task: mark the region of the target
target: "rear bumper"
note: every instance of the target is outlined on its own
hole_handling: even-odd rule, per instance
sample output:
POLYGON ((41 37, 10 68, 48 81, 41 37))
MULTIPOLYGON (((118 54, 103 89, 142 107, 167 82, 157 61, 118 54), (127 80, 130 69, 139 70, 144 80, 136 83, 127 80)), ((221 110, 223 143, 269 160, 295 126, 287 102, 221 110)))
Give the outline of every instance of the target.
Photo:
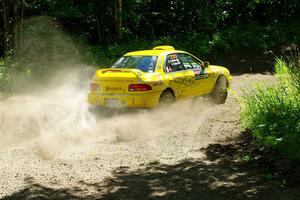
POLYGON ((128 107, 145 108, 149 108, 156 107, 158 103, 160 96, 161 92, 144 93, 126 94, 103 94, 99 92, 90 92, 88 95, 88 101, 90 104, 99 106, 117 108, 128 107))

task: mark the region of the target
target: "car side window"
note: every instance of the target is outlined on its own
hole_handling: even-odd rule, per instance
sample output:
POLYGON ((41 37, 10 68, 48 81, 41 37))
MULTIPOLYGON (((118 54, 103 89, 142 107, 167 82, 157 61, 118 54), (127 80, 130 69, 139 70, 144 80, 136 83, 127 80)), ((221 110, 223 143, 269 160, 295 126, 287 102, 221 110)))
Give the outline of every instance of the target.
POLYGON ((178 56, 180 60, 183 64, 183 66, 186 68, 184 69, 189 69, 202 68, 202 63, 193 57, 187 54, 181 53, 182 54, 178 54, 178 56))
POLYGON ((167 55, 166 59, 165 68, 165 72, 173 72, 180 71, 185 69, 181 62, 180 61, 178 57, 178 54, 174 53, 175 54, 171 54, 167 55))

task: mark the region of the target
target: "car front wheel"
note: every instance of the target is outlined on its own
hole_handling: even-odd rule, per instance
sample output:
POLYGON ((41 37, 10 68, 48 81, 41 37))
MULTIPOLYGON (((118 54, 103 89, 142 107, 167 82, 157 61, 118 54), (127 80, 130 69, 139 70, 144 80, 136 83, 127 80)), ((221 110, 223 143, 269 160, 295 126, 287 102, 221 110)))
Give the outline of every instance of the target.
POLYGON ((228 83, 227 79, 223 76, 219 77, 216 83, 213 91, 211 95, 214 102, 214 103, 218 104, 222 104, 226 101, 228 93, 228 83))

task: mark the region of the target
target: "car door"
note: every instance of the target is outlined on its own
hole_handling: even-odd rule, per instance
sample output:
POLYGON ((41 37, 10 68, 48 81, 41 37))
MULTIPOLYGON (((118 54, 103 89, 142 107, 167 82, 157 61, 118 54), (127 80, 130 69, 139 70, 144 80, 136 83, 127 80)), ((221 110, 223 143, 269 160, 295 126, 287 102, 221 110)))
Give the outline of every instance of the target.
POLYGON ((195 78, 191 76, 195 75, 194 74, 185 70, 184 66, 183 65, 180 61, 177 53, 171 53, 166 56, 164 67, 164 70, 169 80, 169 86, 174 90, 176 98, 182 98, 187 97, 192 95, 192 87, 194 83, 195 78))
POLYGON ((210 75, 207 70, 208 69, 205 69, 201 61, 191 55, 190 55, 186 53, 181 53, 177 55, 179 59, 183 65, 187 70, 192 72, 194 75, 194 84, 191 90, 192 95, 195 96, 208 93, 210 90, 210 84, 212 84, 211 76, 210 75))

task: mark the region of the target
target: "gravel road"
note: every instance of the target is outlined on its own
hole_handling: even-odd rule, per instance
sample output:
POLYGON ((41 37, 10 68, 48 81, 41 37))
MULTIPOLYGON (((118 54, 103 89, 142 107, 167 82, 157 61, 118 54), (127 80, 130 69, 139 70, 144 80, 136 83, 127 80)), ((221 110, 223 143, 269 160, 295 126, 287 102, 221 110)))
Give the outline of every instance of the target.
MULTIPOLYGON (((16 95, 0 102, 0 198, 7 199, 85 199, 97 197, 104 197, 120 189, 120 187, 114 188, 106 187, 107 181, 116 176, 116 170, 125 169, 132 172, 146 169, 152 164, 158 163, 162 165, 176 165, 182 161, 191 159, 203 162, 209 162, 205 153, 200 150, 214 143, 220 143, 238 136, 242 132, 239 123, 239 108, 236 97, 241 89, 245 88, 258 81, 270 81, 274 79, 271 75, 253 74, 245 74, 233 77, 232 88, 226 103, 222 105, 212 105, 207 100, 197 99, 178 102, 168 107, 155 110, 141 110, 134 112, 113 113, 105 114, 90 112, 85 102, 85 85, 76 85, 78 78, 74 74, 69 85, 50 85, 49 89, 37 91, 31 94, 16 95), (51 196, 59 191, 64 191, 62 196, 51 196)), ((155 183, 148 184, 152 192, 147 192, 148 197, 162 197, 165 193, 155 189, 155 183)), ((136 199, 133 197, 124 197, 124 199, 136 199)), ((219 178, 215 177, 218 184, 219 178)), ((230 179, 226 183, 230 185, 230 179)))

